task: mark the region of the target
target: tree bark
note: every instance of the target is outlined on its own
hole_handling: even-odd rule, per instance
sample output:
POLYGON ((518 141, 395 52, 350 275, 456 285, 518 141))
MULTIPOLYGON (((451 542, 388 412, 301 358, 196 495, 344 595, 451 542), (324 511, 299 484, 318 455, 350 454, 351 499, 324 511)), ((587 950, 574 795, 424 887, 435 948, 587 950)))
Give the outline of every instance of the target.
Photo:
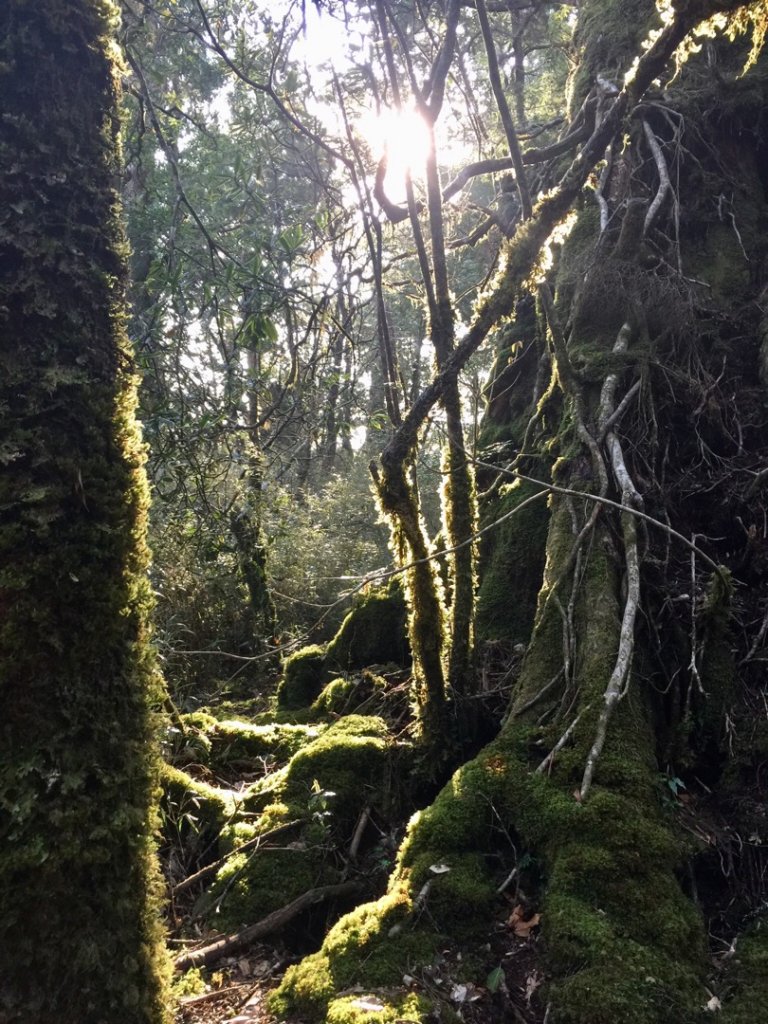
POLYGON ((123 287, 125 247, 118 215, 118 72, 110 49, 116 9, 106 0, 8 0, 0 6, 0 166, 0 629, 0 689, 4 711, 0 728, 0 1020, 49 1024, 158 1024, 166 1020, 153 829, 156 782, 155 719, 164 694, 149 647, 146 521, 148 499, 142 443, 134 416, 136 383, 126 337, 123 287))

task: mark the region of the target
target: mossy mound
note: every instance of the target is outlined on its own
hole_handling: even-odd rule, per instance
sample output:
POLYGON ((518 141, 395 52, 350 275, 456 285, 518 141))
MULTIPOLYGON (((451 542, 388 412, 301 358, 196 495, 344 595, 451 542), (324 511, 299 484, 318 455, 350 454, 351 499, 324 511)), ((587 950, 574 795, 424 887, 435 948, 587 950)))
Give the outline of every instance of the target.
POLYGON ((278 687, 277 694, 278 709, 285 711, 298 710, 311 704, 320 693, 329 676, 326 666, 325 651, 322 646, 312 645, 295 652, 285 660, 283 668, 283 677, 278 687))
POLYGON ((378 698, 382 698, 387 688, 387 682, 383 677, 367 670, 346 677, 338 677, 327 684, 313 704, 311 709, 313 717, 334 716, 343 716, 359 709, 361 705, 375 703, 378 698))
POLYGON ((161 802, 161 807, 164 818, 186 816, 189 821, 197 821, 200 826, 218 830, 234 814, 237 803, 237 798, 234 792, 212 786, 171 765, 163 764, 161 768, 161 782, 163 794, 161 802))
POLYGON ((237 810, 238 804, 237 794, 231 791, 217 788, 195 778, 180 769, 167 764, 162 764, 160 778, 162 789, 160 808, 161 831, 164 841, 179 852, 181 863, 193 864, 208 851, 213 849, 226 822, 231 821, 237 810))
POLYGON ((392 663, 402 665, 410 658, 406 632, 407 609, 402 589, 398 584, 394 583, 382 590, 370 591, 352 609, 343 621, 336 635, 328 645, 326 652, 327 665, 334 670, 349 671, 375 665, 392 663))
MULTIPOLYGON (((335 994, 357 985, 361 989, 389 990, 385 1004, 385 1013, 395 1007, 407 1005, 412 1013, 423 1013, 426 1005, 411 994, 397 989, 406 973, 417 965, 429 962, 437 946, 439 936, 404 930, 413 906, 406 886, 396 885, 377 901, 361 905, 341 919, 328 933, 321 949, 288 970, 280 986, 270 998, 270 1009, 279 1018, 296 1015, 315 1020, 321 1019, 338 1024, 360 1020, 346 997, 334 998, 335 994)), ((405 1018, 421 1021, 420 1015, 405 1018)))
POLYGON ((357 671, 371 666, 389 664, 406 665, 410 657, 406 633, 407 610, 401 587, 394 583, 383 589, 371 591, 360 599, 345 618, 336 634, 326 647, 315 645, 306 647, 289 656, 284 662, 282 679, 277 691, 278 710, 284 712, 297 711, 308 707, 317 699, 326 684, 341 672, 357 671))
POLYGON ((349 714, 331 726, 310 744, 303 748, 291 759, 278 794, 283 801, 293 805, 305 806, 319 785, 321 791, 335 793, 330 808, 334 825, 340 827, 351 826, 365 804, 375 804, 384 809, 389 800, 388 775, 389 736, 386 724, 380 718, 349 714))
POLYGON ((238 721, 224 721, 216 724, 211 734, 211 766, 218 770, 225 770, 233 765, 248 762, 267 761, 273 765, 286 763, 303 746, 314 741, 323 730, 323 725, 315 726, 288 724, 257 725, 238 721))
POLYGON ((348 844, 362 809, 373 805, 385 816, 391 798, 388 786, 390 745, 386 724, 379 718, 350 715, 333 724, 296 753, 285 767, 269 779, 269 786, 258 784, 245 798, 245 807, 261 809, 258 820, 231 824, 222 833, 221 842, 224 849, 237 847, 249 840, 293 821, 300 824, 278 850, 267 849, 233 854, 219 872, 209 892, 202 899, 199 910, 207 916, 215 912, 217 927, 235 928, 259 920, 311 888, 338 881, 337 867, 327 851, 333 843, 348 844))
POLYGON ((324 724, 308 725, 274 723, 258 724, 237 720, 220 720, 207 712, 199 711, 181 716, 184 735, 177 738, 176 749, 170 751, 170 759, 177 765, 199 764, 226 775, 233 767, 252 766, 273 769, 285 764, 303 746, 317 738, 324 728, 324 724))

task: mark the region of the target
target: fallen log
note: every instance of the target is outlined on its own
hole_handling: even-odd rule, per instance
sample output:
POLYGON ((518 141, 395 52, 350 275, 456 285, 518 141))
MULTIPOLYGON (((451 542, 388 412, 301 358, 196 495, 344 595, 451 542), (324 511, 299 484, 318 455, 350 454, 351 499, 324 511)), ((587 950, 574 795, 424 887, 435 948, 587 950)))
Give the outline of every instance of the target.
POLYGON ((349 896, 362 892, 363 888, 359 882, 350 881, 314 888, 304 893, 285 906, 273 912, 260 921, 246 927, 240 931, 223 936, 208 945, 192 951, 183 953, 174 960, 174 966, 177 971, 183 971, 197 967, 208 966, 224 956, 245 945, 281 928, 311 905, 336 897, 349 896))

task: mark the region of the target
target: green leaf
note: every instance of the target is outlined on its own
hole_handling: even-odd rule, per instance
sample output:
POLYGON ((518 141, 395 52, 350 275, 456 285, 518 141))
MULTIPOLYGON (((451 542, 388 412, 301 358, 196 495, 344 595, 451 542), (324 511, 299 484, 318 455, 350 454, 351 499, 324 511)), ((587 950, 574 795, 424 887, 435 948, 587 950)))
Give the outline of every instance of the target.
POLYGON ((500 965, 489 973, 486 979, 485 987, 491 994, 495 994, 497 992, 504 981, 504 971, 500 965))

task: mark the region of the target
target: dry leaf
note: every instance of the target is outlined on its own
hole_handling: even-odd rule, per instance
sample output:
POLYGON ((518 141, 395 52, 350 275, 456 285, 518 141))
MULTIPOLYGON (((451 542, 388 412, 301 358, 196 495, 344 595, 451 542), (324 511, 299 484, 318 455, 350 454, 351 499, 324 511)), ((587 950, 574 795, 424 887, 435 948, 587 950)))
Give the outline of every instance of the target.
POLYGON ((446 873, 451 870, 450 866, 443 863, 437 863, 430 866, 429 869, 433 874, 438 875, 446 873))
POLYGON ((530 1003, 532 997, 541 984, 541 978, 536 970, 527 976, 525 987, 525 998, 527 1003, 530 1003))
POLYGON ((467 999, 469 990, 466 984, 453 984, 450 995, 451 1000, 458 1003, 464 1003, 467 999))
POLYGON ((537 913, 532 915, 529 919, 525 919, 525 908, 519 904, 514 909, 507 923, 508 927, 512 929, 515 935, 522 938, 528 938, 533 928, 537 927, 540 923, 541 915, 537 913))

